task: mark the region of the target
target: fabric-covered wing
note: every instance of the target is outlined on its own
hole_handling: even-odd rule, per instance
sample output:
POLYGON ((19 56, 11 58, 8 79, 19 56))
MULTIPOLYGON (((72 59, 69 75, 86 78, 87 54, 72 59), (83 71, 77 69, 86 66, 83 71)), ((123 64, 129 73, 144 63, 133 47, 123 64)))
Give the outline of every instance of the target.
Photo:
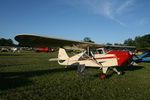
POLYGON ((123 49, 127 48, 130 49, 135 49, 137 47, 133 46, 125 46, 113 45, 106 45, 104 46, 114 48, 118 49, 116 48, 120 49, 118 48, 123 49))
POLYGON ((56 38, 52 37, 48 37, 36 35, 24 34, 23 35, 19 35, 15 36, 15 40, 24 45, 26 45, 34 47, 40 47, 38 46, 43 47, 72 47, 85 48, 89 47, 91 48, 95 48, 104 47, 106 46, 102 44, 98 44, 87 42, 83 42, 71 40, 65 39, 56 38))

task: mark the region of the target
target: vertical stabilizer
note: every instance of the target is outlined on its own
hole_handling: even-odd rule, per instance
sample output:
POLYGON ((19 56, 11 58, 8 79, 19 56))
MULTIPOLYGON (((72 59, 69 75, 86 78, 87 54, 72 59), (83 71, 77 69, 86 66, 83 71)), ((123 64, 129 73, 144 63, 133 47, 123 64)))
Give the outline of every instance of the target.
POLYGON ((60 48, 59 47, 58 59, 65 60, 69 58, 65 50, 66 49, 60 48))

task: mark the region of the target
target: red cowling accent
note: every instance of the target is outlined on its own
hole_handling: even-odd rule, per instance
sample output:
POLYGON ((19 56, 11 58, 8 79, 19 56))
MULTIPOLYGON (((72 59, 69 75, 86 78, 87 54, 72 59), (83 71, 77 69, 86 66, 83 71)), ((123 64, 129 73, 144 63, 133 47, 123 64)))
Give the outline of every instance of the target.
POLYGON ((125 64, 129 63, 129 62, 132 58, 132 57, 129 53, 128 51, 111 51, 106 54, 115 54, 116 58, 117 56, 118 66, 123 66, 125 64))

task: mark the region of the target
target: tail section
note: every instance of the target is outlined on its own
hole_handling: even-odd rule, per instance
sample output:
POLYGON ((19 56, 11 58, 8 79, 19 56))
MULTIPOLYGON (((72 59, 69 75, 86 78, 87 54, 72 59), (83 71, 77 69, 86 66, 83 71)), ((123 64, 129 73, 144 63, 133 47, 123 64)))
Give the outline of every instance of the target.
POLYGON ((64 60, 69 58, 65 50, 66 49, 60 48, 59 47, 58 59, 64 60))
POLYGON ((59 48, 58 59, 58 63, 61 65, 68 65, 69 57, 66 52, 65 49, 61 48, 59 48))

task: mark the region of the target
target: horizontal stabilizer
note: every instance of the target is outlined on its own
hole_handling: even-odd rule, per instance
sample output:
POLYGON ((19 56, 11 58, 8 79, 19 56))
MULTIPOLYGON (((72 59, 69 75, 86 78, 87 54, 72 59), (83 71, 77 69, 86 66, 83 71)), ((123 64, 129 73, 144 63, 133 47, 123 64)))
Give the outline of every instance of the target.
POLYGON ((58 61, 58 58, 52 58, 47 61, 58 61))

